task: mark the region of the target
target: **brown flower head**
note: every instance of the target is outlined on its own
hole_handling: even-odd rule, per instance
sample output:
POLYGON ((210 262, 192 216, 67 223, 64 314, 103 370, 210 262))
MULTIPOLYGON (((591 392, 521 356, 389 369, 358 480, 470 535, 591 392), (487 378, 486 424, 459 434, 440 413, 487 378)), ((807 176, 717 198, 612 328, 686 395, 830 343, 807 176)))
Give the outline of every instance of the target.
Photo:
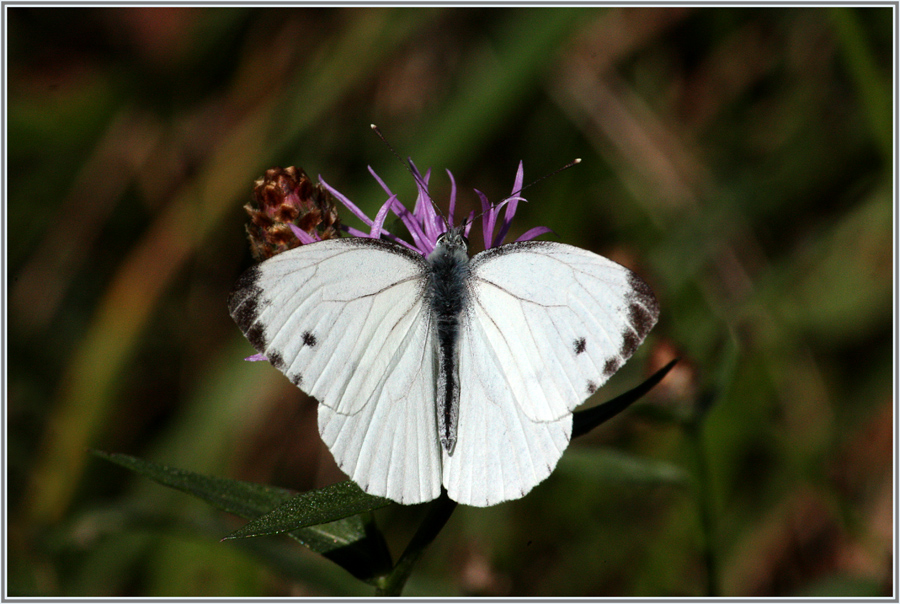
POLYGON ((260 261, 301 245, 290 224, 310 235, 316 235, 316 239, 328 239, 340 236, 340 224, 332 195, 319 184, 313 184, 303 169, 292 166, 284 169, 278 167, 267 170, 264 176, 256 180, 253 195, 253 201, 243 206, 251 218, 246 227, 253 257, 260 261))

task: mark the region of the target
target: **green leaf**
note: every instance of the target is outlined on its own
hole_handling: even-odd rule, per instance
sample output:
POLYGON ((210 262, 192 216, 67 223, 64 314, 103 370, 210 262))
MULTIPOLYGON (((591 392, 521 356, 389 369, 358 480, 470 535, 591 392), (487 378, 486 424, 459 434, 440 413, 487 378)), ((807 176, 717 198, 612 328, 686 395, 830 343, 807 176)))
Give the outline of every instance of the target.
MULTIPOLYGON (((254 519, 291 500, 296 494, 289 490, 246 482, 207 476, 138 459, 127 455, 106 453, 94 450, 93 454, 134 471, 159 483, 196 496, 218 508, 248 519, 254 519)), ((368 583, 375 584, 378 579, 391 571, 392 563, 383 535, 375 527, 369 513, 349 517, 325 524, 293 530, 286 534, 313 551, 325 556, 344 568, 354 576, 368 583)))
POLYGON ((92 454, 132 470, 159 483, 199 497, 218 508, 245 518, 258 516, 292 497, 295 493, 290 490, 252 483, 208 476, 143 460, 126 455, 92 450, 92 454))
POLYGON ((391 500, 370 495, 361 490, 354 482, 348 480, 293 497, 270 512, 252 521, 229 535, 225 539, 252 537, 280 533, 339 520, 347 517, 381 508, 391 504, 391 500))
POLYGON ((573 418, 572 438, 585 434, 621 412, 648 392, 659 383, 678 361, 678 359, 674 359, 637 387, 611 400, 586 410, 575 412, 573 418))

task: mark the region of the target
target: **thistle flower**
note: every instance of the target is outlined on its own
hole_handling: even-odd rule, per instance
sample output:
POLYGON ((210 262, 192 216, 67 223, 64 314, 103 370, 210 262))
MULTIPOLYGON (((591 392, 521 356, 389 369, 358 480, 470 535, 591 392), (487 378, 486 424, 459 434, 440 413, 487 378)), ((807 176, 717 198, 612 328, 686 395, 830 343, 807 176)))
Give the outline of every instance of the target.
MULTIPOLYGON (((409 164, 415 177, 418 193, 412 212, 402 204, 370 166, 369 171, 389 197, 379 210, 374 219, 369 218, 350 200, 328 184, 319 176, 320 185, 370 228, 368 232, 346 226, 341 226, 350 236, 388 239, 426 256, 432 252, 439 236, 449 228, 457 227, 455 215, 457 187, 451 171, 447 171, 451 184, 448 213, 444 218, 437 211, 428 190, 431 173, 428 169, 423 177, 410 159, 409 164), (412 242, 408 242, 383 228, 390 211, 396 215, 409 232, 412 242)), ((481 191, 475 190, 480 199, 482 208, 482 227, 485 249, 500 246, 508 233, 519 202, 526 200, 519 195, 523 180, 523 166, 520 162, 514 182, 512 195, 493 207, 481 191), (505 210, 501 219, 500 214, 505 205, 505 210)), ((521 236, 516 241, 528 241, 550 231, 548 227, 534 227, 521 236)), ((292 227, 298 239, 305 244, 320 240, 317 233, 307 233, 292 227)), ((468 237, 473 223, 474 211, 468 217, 464 225, 464 234, 468 237)))

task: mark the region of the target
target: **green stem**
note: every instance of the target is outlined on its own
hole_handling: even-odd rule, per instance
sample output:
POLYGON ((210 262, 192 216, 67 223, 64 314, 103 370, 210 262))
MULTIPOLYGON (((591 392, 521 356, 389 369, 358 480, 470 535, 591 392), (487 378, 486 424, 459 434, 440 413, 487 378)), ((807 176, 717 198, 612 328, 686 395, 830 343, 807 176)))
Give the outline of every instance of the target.
POLYGON ((698 507, 703 538, 703 556, 707 572, 706 595, 710 597, 715 597, 719 595, 719 577, 715 543, 716 539, 715 532, 716 521, 709 471, 702 435, 703 418, 704 413, 700 417, 688 423, 687 428, 687 433, 691 441, 691 447, 695 460, 698 507))
POLYGON ((373 557, 376 562, 375 568, 370 576, 379 577, 391 572, 392 561, 390 552, 383 534, 378 528, 372 511, 361 513, 361 517, 366 537, 365 539, 372 552, 373 557))
POLYGON ((432 502, 422 523, 391 572, 377 587, 376 595, 383 596, 399 596, 402 591, 416 561, 435 538, 442 529, 457 506, 457 502, 451 501, 443 489, 440 497, 432 502))

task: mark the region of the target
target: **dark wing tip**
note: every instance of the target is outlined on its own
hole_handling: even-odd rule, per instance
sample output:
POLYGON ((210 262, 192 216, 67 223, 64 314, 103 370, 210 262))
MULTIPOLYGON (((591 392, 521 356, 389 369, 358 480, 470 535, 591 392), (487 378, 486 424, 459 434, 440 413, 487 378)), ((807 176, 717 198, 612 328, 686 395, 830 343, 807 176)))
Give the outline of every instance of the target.
POLYGON ((259 265, 255 265, 244 272, 239 278, 228 297, 227 304, 231 316, 239 323, 238 315, 243 313, 242 308, 249 301, 255 302, 261 293, 261 289, 257 285, 261 275, 261 271, 259 265))
POLYGON ((638 276, 634 272, 629 272, 628 283, 631 288, 626 301, 628 305, 628 319, 632 331, 625 333, 622 347, 619 352, 619 357, 624 360, 630 358, 656 323, 659 315, 659 304, 650 287, 638 276))
POLYGON ((630 307, 629 311, 632 316, 633 323, 642 337, 646 335, 656 322, 659 315, 659 304, 655 296, 647 283, 633 272, 630 272, 628 278, 629 285, 632 289, 629 299, 630 307))
POLYGON ((649 286, 635 273, 631 272, 628 278, 629 285, 632 289, 628 297, 628 305, 629 320, 636 333, 637 341, 634 348, 642 341, 656 323, 659 315, 659 303, 649 286))
POLYGON ((258 265, 249 269, 242 274, 229 296, 227 303, 230 315, 256 350, 263 352, 267 349, 263 327, 257 321, 262 294, 258 284, 261 273, 258 265))

